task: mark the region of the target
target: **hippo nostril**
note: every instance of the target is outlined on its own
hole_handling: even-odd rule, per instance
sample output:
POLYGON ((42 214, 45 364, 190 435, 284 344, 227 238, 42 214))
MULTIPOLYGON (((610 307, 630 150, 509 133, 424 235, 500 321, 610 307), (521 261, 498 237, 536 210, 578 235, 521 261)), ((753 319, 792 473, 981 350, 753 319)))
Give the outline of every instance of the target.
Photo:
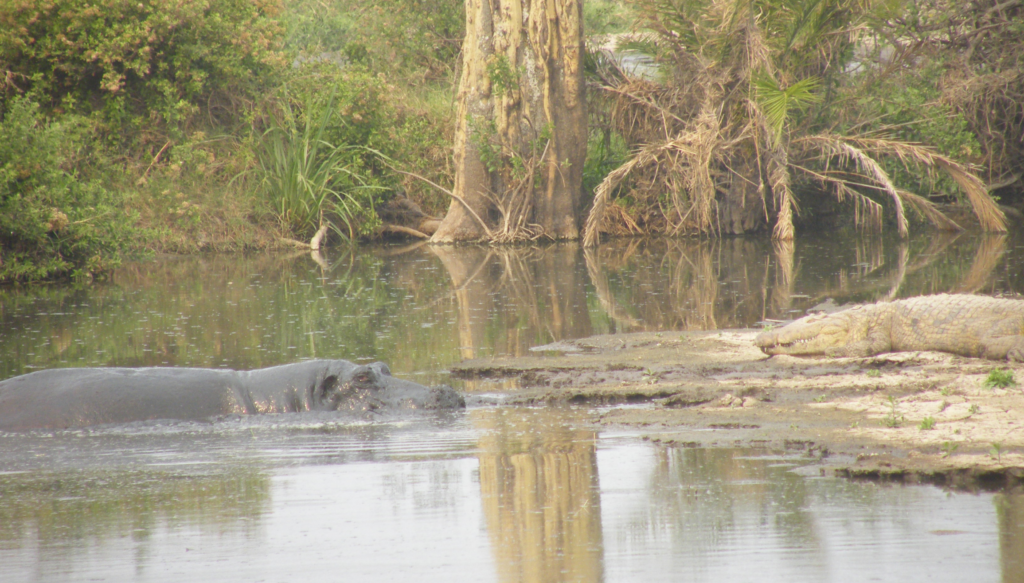
POLYGON ((430 400, 425 407, 429 409, 446 409, 465 408, 466 404, 462 395, 447 385, 440 385, 431 388, 430 400))

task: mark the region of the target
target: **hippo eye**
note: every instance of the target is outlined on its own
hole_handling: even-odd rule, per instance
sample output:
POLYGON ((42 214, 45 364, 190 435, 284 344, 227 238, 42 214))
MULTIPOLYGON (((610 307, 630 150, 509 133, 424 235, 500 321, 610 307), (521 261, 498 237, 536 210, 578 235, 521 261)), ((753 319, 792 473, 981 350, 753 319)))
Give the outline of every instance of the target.
POLYGON ((359 374, 354 377, 354 380, 358 383, 369 383, 371 380, 371 375, 365 372, 359 374))

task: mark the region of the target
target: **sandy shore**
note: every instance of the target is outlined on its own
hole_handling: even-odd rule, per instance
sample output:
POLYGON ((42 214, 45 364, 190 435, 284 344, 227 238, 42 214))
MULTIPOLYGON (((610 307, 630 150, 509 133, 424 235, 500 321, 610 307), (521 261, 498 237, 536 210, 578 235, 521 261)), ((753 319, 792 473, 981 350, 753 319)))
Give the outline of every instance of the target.
POLYGON ((766 356, 753 346, 754 329, 707 332, 674 332, 604 335, 534 348, 535 357, 474 359, 452 367, 452 373, 480 391, 502 391, 508 404, 612 404, 597 420, 603 427, 639 429, 647 439, 691 446, 750 446, 803 451, 821 459, 820 472, 844 476, 932 482, 959 487, 999 487, 1024 484, 1024 366, 932 352, 893 353, 864 358, 766 356), (1009 369, 1021 385, 1002 388, 985 388, 986 377, 996 368, 1009 369))

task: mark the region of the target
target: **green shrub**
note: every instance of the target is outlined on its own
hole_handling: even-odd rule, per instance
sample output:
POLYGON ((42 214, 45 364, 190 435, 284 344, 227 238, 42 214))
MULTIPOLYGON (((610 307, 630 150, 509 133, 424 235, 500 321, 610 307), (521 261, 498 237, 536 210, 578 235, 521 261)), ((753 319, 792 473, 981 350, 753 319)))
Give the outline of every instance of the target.
POLYGON ((134 217, 126 215, 119 196, 103 187, 97 179, 82 180, 67 163, 69 154, 82 144, 82 137, 75 131, 80 120, 67 115, 61 122, 41 122, 37 104, 24 97, 12 100, 0 123, 0 283, 5 283, 71 276, 82 277, 99 275, 117 265, 133 234, 134 217))
POLYGON ((583 4, 584 32, 589 35, 622 33, 627 32, 635 19, 635 15, 629 6, 621 0, 589 0, 583 4))
POLYGON ((465 34, 465 8, 462 0, 379 0, 370 3, 350 1, 353 8, 363 13, 363 17, 353 39, 354 43, 365 48, 372 69, 383 71, 395 69, 402 74, 413 74, 424 79, 442 80, 454 76, 465 34))
POLYGON ((619 134, 607 129, 591 129, 588 133, 587 156, 585 160, 583 172, 583 188, 586 196, 590 197, 596 188, 612 170, 616 169, 627 160, 628 151, 624 141, 619 134))
POLYGON ((453 78, 465 32, 464 3, 460 0, 378 0, 372 3, 361 0, 339 0, 328 3, 312 0, 290 0, 282 16, 287 38, 286 50, 293 61, 301 63, 324 62, 361 65, 388 75, 435 81, 453 78))
POLYGON ((202 107, 211 115, 231 115, 237 97, 254 93, 256 81, 269 82, 285 62, 278 50, 281 38, 280 26, 274 18, 281 6, 273 0, 148 0, 144 3, 119 0, 6 0, 0 16, 0 67, 7 72, 9 82, 2 87, 4 100, 27 91, 46 111, 98 114, 110 127, 110 138, 152 138, 166 132, 178 139, 202 107))
MULTIPOLYGON (((854 82, 847 90, 855 93, 854 106, 848 109, 847 115, 856 115, 858 131, 865 133, 877 131, 904 142, 926 144, 940 153, 957 160, 972 161, 977 160, 981 150, 978 140, 963 115, 941 101, 940 83, 943 69, 932 64, 900 75, 886 76, 876 80, 870 75, 852 78, 854 82)), ((882 166, 898 186, 919 194, 940 193, 952 199, 960 197, 962 191, 945 173, 933 174, 911 171, 895 160, 883 159, 882 166)))
MULTIPOLYGON (((331 146, 331 154, 346 171, 335 175, 335 190, 347 192, 346 202, 357 205, 360 210, 352 213, 354 218, 352 234, 368 235, 377 225, 373 209, 399 189, 403 189, 426 205, 428 212, 437 212, 449 201, 440 199, 421 182, 395 172, 393 168, 410 171, 442 184, 450 182, 451 165, 448 161, 451 151, 450 135, 454 124, 446 107, 433 101, 428 91, 414 96, 388 81, 387 77, 357 65, 342 67, 323 62, 305 65, 297 69, 287 84, 287 97, 278 99, 278 107, 286 103, 298 127, 319 127, 320 139, 331 146)), ((325 156, 328 149, 321 149, 320 155, 325 156)))

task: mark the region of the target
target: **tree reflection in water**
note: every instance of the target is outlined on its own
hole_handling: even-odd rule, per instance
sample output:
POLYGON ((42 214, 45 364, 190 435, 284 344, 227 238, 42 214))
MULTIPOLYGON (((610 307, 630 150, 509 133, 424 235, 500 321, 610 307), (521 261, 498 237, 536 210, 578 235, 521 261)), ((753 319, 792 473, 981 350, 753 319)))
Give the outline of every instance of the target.
POLYGON ((575 243, 537 247, 511 247, 500 248, 435 246, 430 249, 441 261, 451 278, 453 291, 459 308, 458 333, 462 358, 480 357, 479 348, 486 346, 501 354, 524 355, 529 347, 555 340, 588 336, 593 331, 588 310, 585 285, 586 275, 579 260, 579 248, 575 243))
POLYGON ((511 582, 595 582, 603 580, 603 551, 598 475, 594 431, 575 428, 583 424, 584 414, 566 410, 539 409, 485 410, 471 411, 474 426, 484 432, 479 442, 479 468, 481 495, 488 531, 500 580, 511 582))
POLYGON ((78 288, 0 289, 0 378, 58 366, 188 366, 254 368, 311 358, 342 358, 359 361, 385 360, 396 374, 418 374, 425 384, 446 381, 438 373, 460 359, 496 355, 524 356, 532 347, 595 334, 644 331, 703 330, 751 327, 769 319, 789 320, 830 299, 839 304, 946 292, 999 293, 1024 291, 1023 234, 997 236, 937 233, 905 241, 879 236, 812 238, 777 245, 756 238, 690 239, 618 239, 587 251, 572 243, 510 247, 414 245, 330 250, 315 261, 309 255, 181 258, 126 266, 115 274, 113 282, 78 288))
POLYGON ((998 520, 1000 553, 1002 565, 1003 583, 1019 583, 1024 581, 1024 493, 1019 491, 1012 493, 997 494, 994 498, 998 520))

